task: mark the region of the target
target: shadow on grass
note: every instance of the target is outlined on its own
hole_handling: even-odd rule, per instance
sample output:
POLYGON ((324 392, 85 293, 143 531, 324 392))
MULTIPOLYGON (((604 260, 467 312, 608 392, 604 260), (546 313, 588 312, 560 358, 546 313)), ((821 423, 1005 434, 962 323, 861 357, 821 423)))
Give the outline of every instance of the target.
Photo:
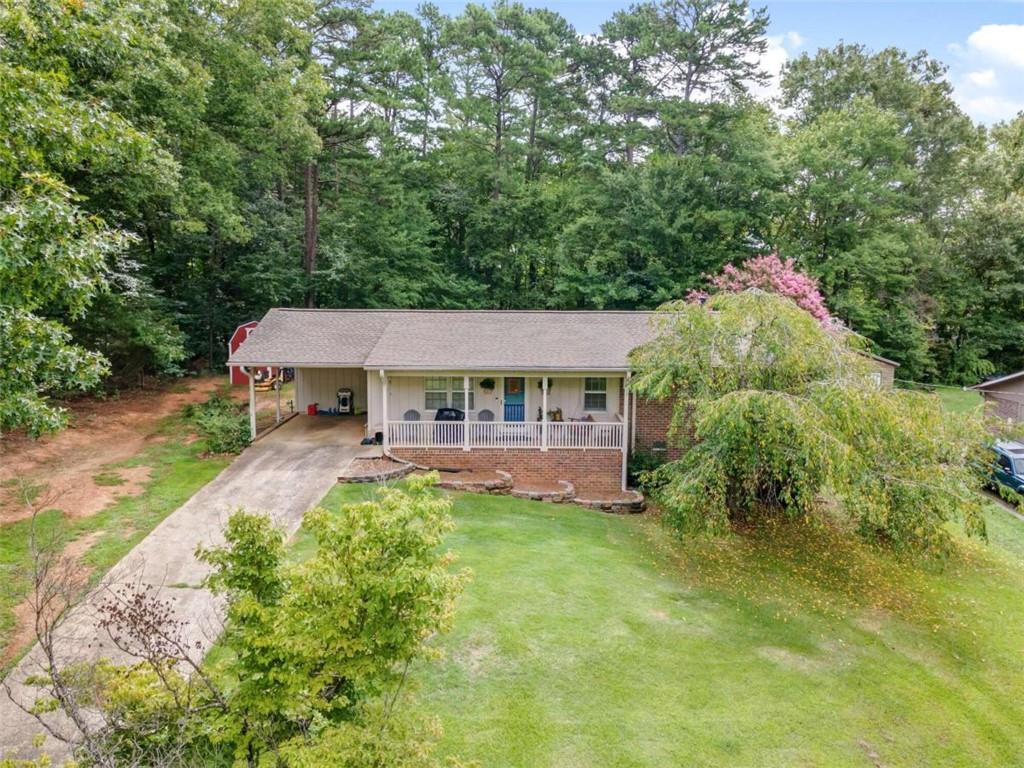
POLYGON ((932 632, 944 631, 969 639, 978 604, 970 590, 983 588, 990 582, 1020 582, 1021 574, 1002 553, 1006 550, 989 547, 983 542, 955 536, 951 552, 942 560, 902 554, 865 542, 827 518, 813 517, 798 521, 771 519, 734 529, 730 535, 717 538, 693 537, 679 540, 654 513, 644 522, 651 544, 697 587, 770 608, 775 618, 782 620, 809 612, 835 619, 885 614, 932 632))

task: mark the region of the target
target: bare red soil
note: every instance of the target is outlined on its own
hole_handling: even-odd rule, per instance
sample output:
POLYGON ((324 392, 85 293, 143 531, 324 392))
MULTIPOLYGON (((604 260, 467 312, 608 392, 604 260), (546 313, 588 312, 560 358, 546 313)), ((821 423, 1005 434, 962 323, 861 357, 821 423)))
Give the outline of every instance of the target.
POLYGON ((56 507, 73 516, 93 515, 120 496, 139 494, 150 473, 147 467, 120 468, 116 472, 124 482, 114 485, 97 484, 94 478, 110 464, 132 458, 144 449, 148 443, 162 439, 156 432, 160 421, 190 403, 202 401, 226 382, 226 377, 218 376, 191 380, 148 390, 133 390, 111 399, 82 398, 65 404, 69 411, 69 427, 59 433, 34 440, 17 432, 0 438, 0 523, 13 522, 31 516, 31 506, 25 503, 24 491, 34 487, 48 507, 56 507))

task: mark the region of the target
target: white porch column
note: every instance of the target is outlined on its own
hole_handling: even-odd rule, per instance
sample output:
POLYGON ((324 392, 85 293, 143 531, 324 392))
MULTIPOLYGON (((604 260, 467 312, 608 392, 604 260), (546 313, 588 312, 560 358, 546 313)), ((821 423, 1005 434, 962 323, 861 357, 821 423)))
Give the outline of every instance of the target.
POLYGON ((548 376, 542 376, 542 419, 541 442, 541 451, 548 451, 548 376))
POLYGON ((622 457, 621 480, 621 487, 624 492, 627 488, 627 473, 629 449, 630 425, 630 394, 629 385, 631 373, 627 373, 623 382, 623 396, 625 401, 622 410, 623 414, 622 433, 622 457))
POLYGON ((249 415, 251 440, 255 440, 257 432, 256 421, 255 390, 255 383, 253 373, 251 369, 245 368, 248 379, 249 397, 249 415))
POLYGON ((389 429, 388 378, 382 368, 379 372, 382 384, 382 420, 383 442, 383 449, 386 454, 390 448, 389 429))
POLYGON ((280 424, 281 420, 281 390, 283 387, 282 373, 280 368, 278 374, 278 379, 275 386, 276 392, 276 424, 280 424))
POLYGON ((631 408, 630 417, 630 445, 629 447, 631 452, 635 451, 636 439, 636 425, 637 399, 635 395, 632 395, 629 400, 631 408))
POLYGON ((470 406, 469 405, 469 390, 470 388, 468 375, 464 375, 463 379, 464 395, 463 406, 464 404, 463 441, 463 451, 470 451, 470 438, 469 415, 470 406))

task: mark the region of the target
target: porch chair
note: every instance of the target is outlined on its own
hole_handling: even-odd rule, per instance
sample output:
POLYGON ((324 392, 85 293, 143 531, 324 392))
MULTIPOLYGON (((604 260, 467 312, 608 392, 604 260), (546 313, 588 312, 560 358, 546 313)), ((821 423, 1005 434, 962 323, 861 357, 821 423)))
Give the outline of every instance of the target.
POLYGON ((403 420, 407 422, 416 422, 420 421, 420 414, 416 409, 411 409, 406 411, 403 415, 403 420))
POLYGON ((482 422, 494 422, 494 414, 491 410, 487 409, 483 409, 477 412, 477 421, 482 422))

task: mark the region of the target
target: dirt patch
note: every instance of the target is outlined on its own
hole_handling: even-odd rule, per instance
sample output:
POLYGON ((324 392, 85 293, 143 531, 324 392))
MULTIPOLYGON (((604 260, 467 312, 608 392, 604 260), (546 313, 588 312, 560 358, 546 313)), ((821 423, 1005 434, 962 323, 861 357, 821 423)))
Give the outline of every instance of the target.
POLYGON ((342 474, 345 476, 356 476, 385 474, 390 472, 405 465, 383 456, 375 457, 357 457, 353 459, 342 474))
MULTIPOLYGON (((106 531, 97 530, 69 542, 62 550, 56 569, 64 573, 68 589, 75 590, 85 584, 93 570, 81 562, 81 558, 99 539, 106 531)), ((30 596, 11 609, 15 624, 7 640, 6 644, 0 651, 0 667, 5 666, 21 652, 35 641, 35 614, 33 601, 30 596)))
POLYGON ((543 494, 560 494, 565 491, 565 487, 557 482, 545 482, 521 483, 517 481, 514 487, 515 491, 521 491, 526 493, 543 494))
POLYGON ((109 469, 110 465, 133 458, 149 444, 162 438, 155 433, 161 420, 188 404, 204 400, 226 381, 223 377, 210 377, 151 390, 133 391, 111 399, 82 399, 65 404, 70 412, 69 428, 57 434, 34 440, 19 434, 5 435, 0 442, 0 524, 25 519, 41 504, 62 510, 70 516, 81 517, 94 514, 120 497, 139 493, 150 472, 147 467, 109 469), (22 492, 28 486, 43 489, 31 504, 26 504, 22 492), (108 477, 112 472, 123 478, 124 483, 110 484, 108 477))
POLYGON ((457 650, 452 655, 452 660, 465 671, 468 677, 477 678, 487 674, 495 667, 499 659, 498 652, 493 640, 490 636, 475 637, 457 650))
POLYGON ((413 469, 413 465, 404 462, 396 461, 384 456, 370 456, 366 457, 357 457, 352 460, 339 477, 339 482, 348 483, 384 483, 401 479, 409 474, 413 469))
POLYGON ((497 472, 489 470, 471 470, 458 472, 446 471, 438 471, 440 482, 451 481, 460 481, 464 483, 485 483, 489 481, 495 481, 503 479, 497 472))
POLYGON ((610 503, 628 503, 636 500, 636 494, 632 491, 622 491, 608 492, 607 490, 591 489, 585 486, 577 486, 576 493, 578 497, 586 499, 593 499, 603 501, 610 503))
POLYGON ((859 628, 866 632, 874 634, 880 634, 885 626, 888 622, 889 618, 888 614, 883 610, 876 608, 868 608, 861 611, 854 619, 854 624, 859 628))
POLYGON ((827 663, 821 660, 780 647, 766 646, 757 649, 757 654, 763 658, 773 662, 782 667, 809 674, 819 672, 828 667, 827 663))
POLYGON ((875 768, 884 768, 885 764, 877 751, 870 743, 863 739, 858 740, 858 744, 875 768))

